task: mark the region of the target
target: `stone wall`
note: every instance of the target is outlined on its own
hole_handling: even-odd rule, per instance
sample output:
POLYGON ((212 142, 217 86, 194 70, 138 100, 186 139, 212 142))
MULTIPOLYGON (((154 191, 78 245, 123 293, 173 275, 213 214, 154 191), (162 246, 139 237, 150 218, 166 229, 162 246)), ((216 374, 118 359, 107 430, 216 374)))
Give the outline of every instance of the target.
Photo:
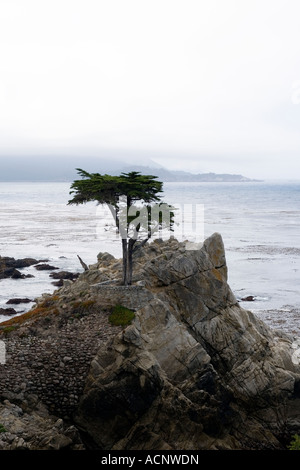
POLYGON ((119 304, 130 309, 136 310, 146 305, 153 298, 153 294, 142 285, 120 286, 102 283, 91 285, 92 292, 97 295, 102 306, 106 308, 112 306, 119 304))
POLYGON ((100 345, 108 340, 120 331, 120 327, 112 327, 108 321, 108 313, 97 312, 78 319, 73 319, 54 332, 45 330, 42 334, 11 335, 1 336, 6 346, 6 364, 0 364, 0 398, 19 397, 21 401, 27 393, 37 395, 47 407, 49 411, 62 417, 71 416, 82 393, 88 371, 90 367, 90 363, 100 345))
MULTIPOLYGON (((49 331, 46 317, 38 332, 28 329, 24 334, 1 336, 1 340, 5 342, 6 352, 6 364, 0 364, 0 397, 10 398, 12 394, 23 399, 25 393, 35 394, 43 401, 50 411, 60 416, 70 416, 76 407, 83 390, 91 361, 96 354, 99 347, 119 332, 121 328, 112 326, 108 320, 109 308, 119 304, 131 309, 136 310, 146 305, 153 298, 153 294, 141 285, 127 286, 120 286, 103 283, 91 285, 90 294, 96 302, 95 311, 78 319, 74 314, 69 316, 67 322, 53 329, 49 319, 49 331)), ((69 308, 70 304, 64 297, 65 290, 61 289, 61 298, 65 303, 64 308, 69 308)))

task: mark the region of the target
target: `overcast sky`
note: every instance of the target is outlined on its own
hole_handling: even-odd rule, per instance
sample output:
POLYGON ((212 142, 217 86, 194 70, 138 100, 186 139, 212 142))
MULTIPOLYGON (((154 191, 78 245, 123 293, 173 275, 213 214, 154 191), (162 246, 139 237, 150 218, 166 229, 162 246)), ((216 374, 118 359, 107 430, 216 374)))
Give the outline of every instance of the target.
POLYGON ((64 154, 105 155, 105 149, 114 150, 118 158, 124 153, 151 159, 170 168, 198 172, 207 171, 241 173, 251 177, 275 177, 300 178, 300 0, 27 0, 0 0, 0 156, 40 154, 42 158, 52 153, 64 154))

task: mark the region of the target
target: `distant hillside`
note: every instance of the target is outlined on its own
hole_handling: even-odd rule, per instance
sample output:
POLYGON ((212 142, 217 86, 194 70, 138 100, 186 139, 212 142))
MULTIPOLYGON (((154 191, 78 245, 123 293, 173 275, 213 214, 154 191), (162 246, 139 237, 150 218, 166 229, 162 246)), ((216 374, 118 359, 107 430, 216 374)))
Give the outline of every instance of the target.
POLYGON ((96 172, 116 175, 122 172, 138 171, 144 174, 151 174, 158 177, 163 182, 242 182, 255 181, 241 175, 229 174, 203 173, 195 174, 184 171, 172 171, 160 166, 147 166, 132 164, 126 164, 124 167, 124 162, 108 158, 84 157, 68 157, 68 158, 56 156, 40 157, 0 157, 0 181, 27 181, 70 182, 79 177, 75 168, 82 168, 89 172, 96 172))
MULTIPOLYGON (((147 167, 140 165, 141 166, 135 165, 131 166, 127 166, 122 168, 119 172, 138 171, 144 174, 151 174, 157 176, 161 180, 165 182, 245 182, 256 181, 258 180, 253 180, 242 175, 234 174, 218 174, 210 172, 211 173, 203 173, 195 174, 183 171, 176 171, 168 170, 164 168, 155 168, 147 167)), ((118 174, 118 172, 114 172, 114 174, 118 174)))

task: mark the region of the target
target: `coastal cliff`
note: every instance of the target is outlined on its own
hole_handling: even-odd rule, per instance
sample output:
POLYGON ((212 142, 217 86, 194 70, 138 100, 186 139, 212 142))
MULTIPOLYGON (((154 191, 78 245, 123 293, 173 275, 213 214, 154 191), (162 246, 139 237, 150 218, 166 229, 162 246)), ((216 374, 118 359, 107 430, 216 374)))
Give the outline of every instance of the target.
MULTIPOLYGON (((122 262, 107 253, 99 253, 97 262, 73 281, 68 281, 51 296, 44 296, 30 312, 1 324, 0 329, 8 350, 7 363, 0 366, 0 423, 8 427, 13 421, 7 410, 12 410, 17 400, 23 414, 32 416, 31 401, 35 402, 34 417, 39 416, 39 406, 46 407, 56 419, 68 418, 72 423, 72 432, 60 422, 60 441, 62 446, 115 450, 128 450, 274 449, 284 448, 293 434, 300 433, 300 367, 292 361, 294 338, 279 331, 270 329, 252 313, 242 308, 228 286, 226 258, 222 237, 216 232, 197 247, 171 239, 167 241, 156 240, 135 254, 133 286, 125 287, 120 285, 122 262), (134 318, 121 326, 111 324, 111 312, 117 304, 132 310, 134 318)), ((44 426, 50 426, 48 416, 45 424, 41 418, 34 436, 45 433, 44 426)), ((48 448, 27 439, 22 445, 26 448, 48 448)), ((10 448, 4 433, 0 433, 0 448, 10 448)), ((23 420, 20 412, 17 420, 23 420)))

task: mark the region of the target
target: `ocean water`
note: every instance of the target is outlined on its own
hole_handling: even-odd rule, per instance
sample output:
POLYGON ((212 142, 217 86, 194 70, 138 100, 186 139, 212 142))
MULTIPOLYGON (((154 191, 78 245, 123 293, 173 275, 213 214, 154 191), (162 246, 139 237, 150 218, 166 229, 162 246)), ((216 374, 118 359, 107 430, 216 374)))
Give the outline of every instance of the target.
MULTIPOLYGON (((221 234, 225 245, 229 284, 242 306, 252 311, 273 327, 300 334, 300 182, 249 182, 245 183, 165 183, 163 198, 165 202, 187 208, 200 208, 200 218, 193 227, 184 223, 186 229, 185 236, 191 240, 196 237, 206 238, 216 231, 221 234), (240 300, 248 296, 254 296, 254 301, 240 300)), ((121 256, 121 244, 111 227, 109 211, 98 206, 93 202, 80 206, 68 206, 70 183, 0 183, 0 255, 18 258, 32 257, 38 259, 46 259, 61 270, 83 272, 77 254, 88 264, 95 263, 99 252, 108 251, 117 257, 121 256)), ((26 274, 33 274, 33 278, 16 280, 8 279, 0 280, 0 307, 5 308, 7 300, 17 297, 27 297, 34 301, 30 303, 13 307, 21 314, 33 305, 35 298, 46 292, 52 292, 56 289, 48 271, 37 271, 33 266, 22 270, 26 274)), ((183 221, 191 216, 184 208, 183 221)), ((0 315, 0 322, 8 318, 0 315)))

